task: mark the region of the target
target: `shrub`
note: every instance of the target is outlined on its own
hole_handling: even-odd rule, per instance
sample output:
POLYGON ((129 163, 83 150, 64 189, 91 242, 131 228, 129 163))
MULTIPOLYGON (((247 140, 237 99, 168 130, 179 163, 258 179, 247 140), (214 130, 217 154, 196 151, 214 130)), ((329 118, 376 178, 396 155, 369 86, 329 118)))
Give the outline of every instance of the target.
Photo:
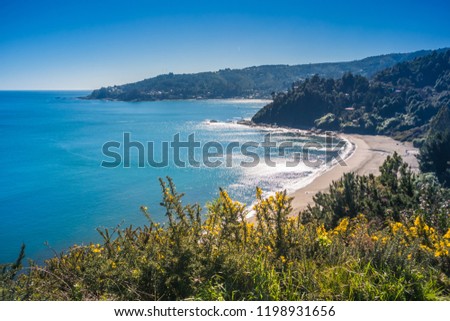
POLYGON ((442 205, 442 198, 448 200, 440 186, 411 173, 398 156, 394 155, 381 167, 381 177, 349 175, 332 184, 330 193, 316 196, 316 205, 298 216, 291 216, 291 198, 283 191, 263 199, 261 189, 256 189, 256 203, 252 209, 253 217, 248 219, 249 210, 245 205, 231 199, 225 190, 220 190, 219 198, 208 204, 204 216, 199 205, 182 205, 183 194, 177 192, 172 181, 161 181, 163 198, 161 205, 165 208, 167 220, 164 224, 154 222, 147 207, 140 208, 149 221, 143 227, 99 231, 104 240, 101 244, 71 247, 68 251, 49 259, 41 266, 31 264, 22 274, 18 273, 24 255, 22 250, 16 263, 3 268, 0 280, 1 299, 54 300, 426 300, 449 299, 450 249, 449 208, 442 205), (438 207, 441 213, 433 215, 438 207))

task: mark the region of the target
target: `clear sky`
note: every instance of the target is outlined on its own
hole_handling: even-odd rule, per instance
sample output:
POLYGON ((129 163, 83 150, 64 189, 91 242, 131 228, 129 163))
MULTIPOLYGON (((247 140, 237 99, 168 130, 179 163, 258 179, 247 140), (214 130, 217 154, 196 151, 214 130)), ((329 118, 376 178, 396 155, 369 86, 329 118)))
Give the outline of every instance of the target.
POLYGON ((409 1, 322 1, 318 0, 298 1, 232 1, 175 1, 117 1, 73 0, 59 1, 33 0, 0 0, 0 89, 93 89, 98 87, 136 81, 163 73, 183 73, 243 67, 264 64, 296 64, 316 62, 352 60, 378 54, 450 47, 450 2, 445 0, 409 1))

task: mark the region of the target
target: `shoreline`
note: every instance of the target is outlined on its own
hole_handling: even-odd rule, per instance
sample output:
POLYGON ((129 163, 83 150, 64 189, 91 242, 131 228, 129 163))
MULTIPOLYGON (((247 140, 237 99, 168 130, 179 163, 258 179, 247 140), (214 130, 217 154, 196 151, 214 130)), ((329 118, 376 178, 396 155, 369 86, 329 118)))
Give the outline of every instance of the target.
MULTIPOLYGON (((359 175, 368 175, 370 174, 379 175, 379 168, 388 156, 397 152, 415 173, 419 171, 418 162, 416 156, 419 151, 411 142, 400 142, 388 136, 378 135, 346 134, 328 131, 326 132, 276 126, 278 125, 256 124, 246 119, 233 124, 244 126, 248 126, 271 131, 278 130, 295 133, 305 137, 312 136, 317 136, 332 135, 339 139, 346 141, 346 145, 341 155, 344 164, 335 161, 322 170, 307 178, 306 181, 299 181, 297 189, 285 186, 284 189, 288 191, 288 196, 293 197, 292 204, 292 215, 298 215, 300 211, 306 209, 308 205, 313 203, 313 196, 320 192, 326 192, 332 182, 338 180, 346 173, 353 172, 359 175)), ((248 219, 253 220, 254 218, 253 204, 249 207, 248 219)), ((268 195, 274 194, 277 191, 270 191, 268 195)))
POLYGON ((313 196, 319 192, 324 192, 328 190, 330 185, 333 181, 339 180, 345 173, 353 172, 360 175, 379 174, 379 168, 385 160, 387 156, 397 152, 410 167, 414 171, 418 171, 418 163, 415 156, 419 150, 413 146, 411 142, 399 142, 388 136, 349 134, 339 134, 338 137, 347 140, 354 146, 354 150, 349 156, 344 159, 345 165, 336 164, 319 175, 306 185, 288 195, 294 198, 292 201, 293 215, 297 215, 301 211, 307 208, 308 205, 313 203, 313 196))

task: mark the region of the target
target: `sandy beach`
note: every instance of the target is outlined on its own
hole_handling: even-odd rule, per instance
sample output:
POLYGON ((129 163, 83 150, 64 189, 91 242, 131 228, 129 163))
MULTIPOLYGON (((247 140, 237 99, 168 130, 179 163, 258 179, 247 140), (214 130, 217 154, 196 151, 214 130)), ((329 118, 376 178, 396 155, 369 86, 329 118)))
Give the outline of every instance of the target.
POLYGON ((294 211, 292 212, 296 214, 301 210, 305 208, 313 201, 313 197, 316 193, 326 191, 332 181, 337 180, 345 173, 354 172, 361 175, 374 174, 379 175, 379 167, 384 161, 388 155, 392 155, 396 151, 408 163, 413 170, 418 170, 418 163, 415 156, 419 151, 409 142, 400 142, 385 136, 355 135, 339 135, 354 144, 355 149, 351 155, 345 159, 345 165, 338 164, 316 178, 309 184, 289 195, 294 197, 292 204, 294 211))

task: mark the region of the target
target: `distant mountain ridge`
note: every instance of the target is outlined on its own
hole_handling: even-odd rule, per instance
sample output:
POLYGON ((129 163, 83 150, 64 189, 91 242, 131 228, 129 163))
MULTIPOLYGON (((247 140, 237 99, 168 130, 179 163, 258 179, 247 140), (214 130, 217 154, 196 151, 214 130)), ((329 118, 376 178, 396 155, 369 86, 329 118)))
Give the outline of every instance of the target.
POLYGON ((316 74, 322 77, 333 78, 340 78, 345 72, 349 72, 370 78, 379 71, 401 62, 409 61, 429 54, 432 50, 421 50, 416 52, 406 53, 398 53, 375 56, 348 62, 320 63, 296 65, 269 65, 257 66, 240 69, 225 69, 213 72, 206 72, 190 74, 175 74, 171 73, 157 76, 133 83, 116 86, 104 87, 93 91, 86 99, 106 99, 126 101, 145 101, 175 99, 209 99, 232 98, 270 98, 273 93, 287 90, 293 82, 309 77, 316 74))

